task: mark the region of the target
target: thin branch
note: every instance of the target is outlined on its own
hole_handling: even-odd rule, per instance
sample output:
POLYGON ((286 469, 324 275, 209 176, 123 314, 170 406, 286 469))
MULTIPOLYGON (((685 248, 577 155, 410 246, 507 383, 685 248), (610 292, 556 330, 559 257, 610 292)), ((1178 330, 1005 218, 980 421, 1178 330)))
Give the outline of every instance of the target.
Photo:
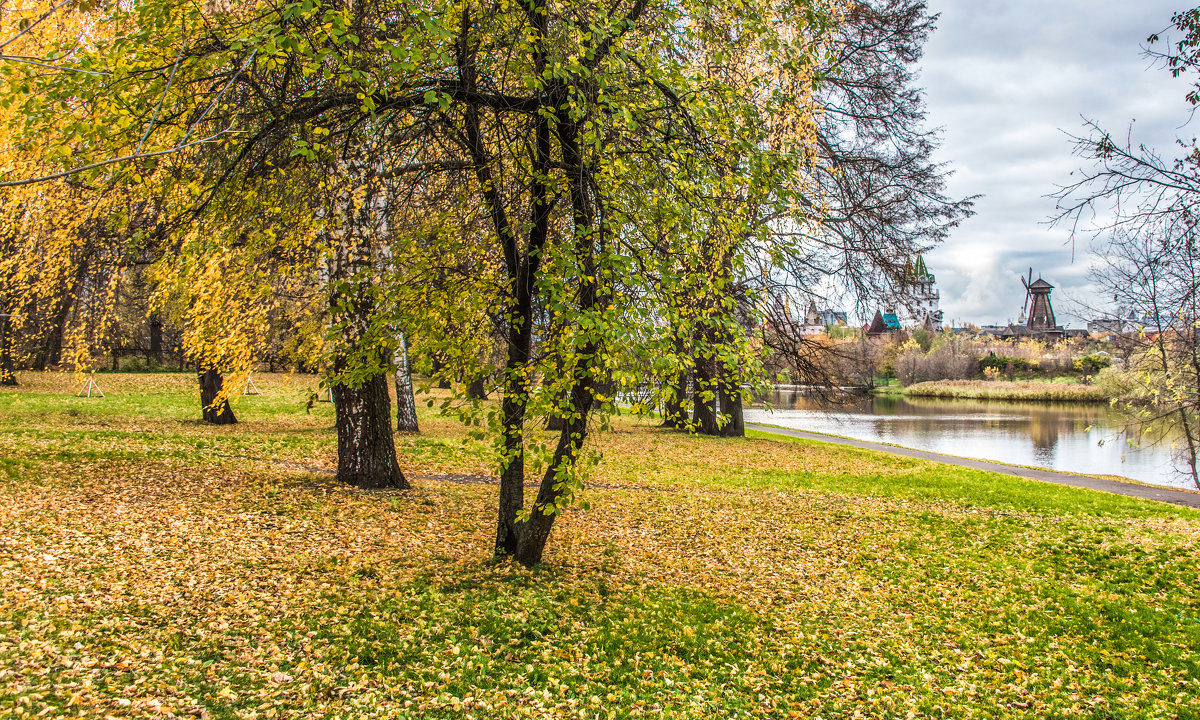
POLYGON ((173 82, 185 46, 181 44, 180 49, 163 92, 157 103, 151 119, 136 148, 134 153, 140 153, 144 143, 152 130, 157 119, 160 111, 173 82))
POLYGON ((142 153, 136 153, 120 157, 112 158, 48 175, 20 180, 0 182, 0 187, 16 187, 63 178, 81 172, 121 162, 150 158, 176 153, 193 146, 210 142, 232 131, 227 128, 208 137, 187 143, 181 144, 166 150, 142 153))
POLYGON ((93 71, 55 65, 19 56, 13 56, 0 54, 0 61, 4 60, 33 65, 49 69, 60 71, 72 72, 91 75, 102 76, 110 75, 110 73, 101 71, 93 71))

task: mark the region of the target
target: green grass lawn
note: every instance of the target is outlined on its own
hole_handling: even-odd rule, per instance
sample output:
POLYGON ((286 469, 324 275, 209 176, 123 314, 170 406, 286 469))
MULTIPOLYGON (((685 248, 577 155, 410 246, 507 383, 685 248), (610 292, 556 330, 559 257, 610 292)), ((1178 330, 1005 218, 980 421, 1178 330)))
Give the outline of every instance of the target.
POLYGON ((313 377, 256 374, 262 394, 238 402, 239 425, 217 428, 199 424, 194 376, 165 374, 98 376, 105 400, 73 398, 71 376, 25 373, 20 387, 0 393, 0 716, 257 718, 430 717, 1024 717, 1200 718, 1200 513, 1182 508, 854 449, 758 434, 744 439, 695 438, 624 419, 592 446, 602 454, 586 509, 570 509, 556 527, 543 567, 533 571, 489 560, 496 490, 491 452, 456 424, 421 406, 422 435, 396 435, 411 492, 365 492, 333 481, 336 445, 328 404, 304 410, 313 377))

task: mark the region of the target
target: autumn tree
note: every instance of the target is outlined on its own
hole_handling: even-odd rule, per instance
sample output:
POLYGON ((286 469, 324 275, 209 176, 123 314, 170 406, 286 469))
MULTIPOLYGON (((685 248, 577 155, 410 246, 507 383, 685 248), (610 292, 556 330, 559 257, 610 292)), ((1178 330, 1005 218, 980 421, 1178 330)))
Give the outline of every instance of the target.
MULTIPOLYGON (((468 316, 495 318, 506 350, 498 409, 474 404, 495 440, 501 474, 495 549, 528 565, 540 562, 556 517, 581 491, 585 441, 599 417, 615 410, 613 389, 636 384, 674 339, 663 320, 682 268, 713 267, 691 279, 691 293, 715 297, 744 264, 747 245, 729 240, 750 233, 765 247, 781 237, 778 223, 802 223, 811 147, 813 63, 832 18, 829 8, 807 2, 703 3, 653 7, 641 0, 614 3, 530 1, 514 5, 303 2, 239 4, 219 9, 154 0, 105 9, 114 36, 64 48, 64 72, 12 71, 12 84, 37 90, 18 97, 21 137, 38 137, 65 172, 95 181, 137 176, 148 191, 214 226, 216 211, 252 194, 262 208, 310 209, 312 256, 327 260, 333 350, 335 400, 378 418, 378 380, 394 367, 397 320, 414 337, 438 333, 414 307, 462 308, 468 316), (379 193, 379 181, 433 176, 454 181, 449 207, 412 226, 381 232, 377 222, 393 204, 379 193), (685 220, 715 197, 737 198, 757 188, 774 224, 744 221, 727 203, 717 203, 706 224, 689 225, 685 220), (445 265, 425 265, 428 257, 472 259, 472 274, 438 286, 423 280, 445 265), (663 264, 645 224, 665 218, 672 231, 668 250, 704 258, 663 264), (318 175, 307 200, 271 202, 298 175, 318 175), (564 429, 547 439, 527 431, 527 417, 561 416, 564 429), (380 268, 380 238, 390 244, 396 283, 380 268), (530 472, 541 476, 535 499, 527 504, 523 488, 530 472), (71 107, 72 132, 63 132, 60 106, 71 107), (419 239, 432 254, 409 253, 419 239), (709 228, 721 236, 706 244, 709 228)), ((339 475, 347 452, 357 461, 384 434, 350 422, 348 444, 339 418, 339 475)), ((373 466, 367 485, 396 484, 387 458, 373 466)), ((243 242, 235 232, 195 233, 231 249, 243 242)), ((165 265, 181 255, 177 231, 158 250, 165 265)), ((741 347, 739 327, 721 320, 723 347, 741 347)))

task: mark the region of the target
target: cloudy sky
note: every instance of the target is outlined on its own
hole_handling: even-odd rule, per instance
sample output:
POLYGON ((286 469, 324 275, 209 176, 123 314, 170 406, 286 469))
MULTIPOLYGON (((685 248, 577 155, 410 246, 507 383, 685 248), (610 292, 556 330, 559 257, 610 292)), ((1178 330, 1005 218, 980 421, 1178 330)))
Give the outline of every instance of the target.
POLYGON ((930 11, 941 14, 937 30, 927 47, 920 83, 926 88, 930 123, 943 129, 943 143, 937 158, 955 168, 949 191, 955 196, 982 194, 976 205, 977 214, 955 230, 945 244, 927 255, 928 266, 936 275, 947 321, 987 324, 1017 319, 1025 295, 1019 279, 1030 268, 1056 286, 1053 297, 1060 322, 1082 328, 1082 321, 1069 315, 1072 304, 1096 303, 1087 286, 1089 240, 1082 238, 1072 246, 1067 230, 1044 224, 1054 209, 1054 200, 1044 197, 1081 165, 1063 131, 1081 134, 1084 115, 1122 138, 1132 123, 1132 139, 1169 151, 1175 137, 1200 135, 1200 119, 1185 125, 1190 117, 1184 97, 1188 83, 1153 65, 1141 52, 1147 36, 1168 27, 1171 14, 1187 5, 1147 0, 929 0, 930 11))

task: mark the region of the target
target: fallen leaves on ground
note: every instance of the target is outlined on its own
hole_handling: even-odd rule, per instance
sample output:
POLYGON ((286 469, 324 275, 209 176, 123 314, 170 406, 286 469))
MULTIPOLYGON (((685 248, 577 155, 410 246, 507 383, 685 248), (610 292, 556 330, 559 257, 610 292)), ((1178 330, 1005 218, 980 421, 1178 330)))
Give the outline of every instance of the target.
MULTIPOLYGON (((1083 491, 1060 489, 1029 509, 907 492, 960 479, 1018 494, 1033 484, 813 443, 699 439, 623 421, 595 446, 604 453, 587 510, 572 509, 558 522, 545 567, 532 571, 489 560, 496 487, 487 483, 488 453, 449 421, 422 415, 425 435, 396 437, 417 489, 404 492, 362 492, 300 467, 330 468, 334 444, 328 415, 308 414, 291 399, 301 378, 255 377, 265 396, 241 404, 242 425, 214 430, 187 420, 189 388, 163 386, 145 407, 117 397, 100 412, 37 387, 0 398, 0 436, 10 473, 0 484, 0 709, 14 716, 256 718, 375 717, 995 717, 1183 717, 1200 715, 1200 603, 1194 598, 1200 549, 1200 514, 1124 499, 1094 501, 1083 491), (436 479, 448 473, 481 478, 478 484, 436 479)), ((137 378, 116 376, 111 384, 139 387, 137 378)))

